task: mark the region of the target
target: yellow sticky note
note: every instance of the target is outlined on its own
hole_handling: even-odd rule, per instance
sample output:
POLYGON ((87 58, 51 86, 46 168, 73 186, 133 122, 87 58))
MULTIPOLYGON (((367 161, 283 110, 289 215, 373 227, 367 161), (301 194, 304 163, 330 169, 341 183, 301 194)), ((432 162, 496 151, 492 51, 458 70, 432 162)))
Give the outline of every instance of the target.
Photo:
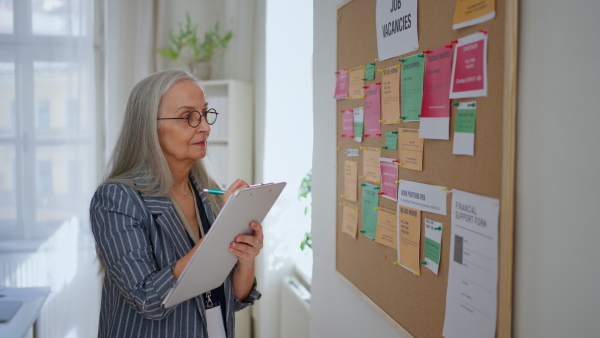
POLYGON ((365 69, 361 67, 357 67, 349 71, 349 99, 356 99, 364 97, 364 82, 363 80, 365 76, 365 69))
POLYGON ((353 238, 357 238, 358 224, 358 209, 355 207, 349 205, 345 205, 343 209, 342 226, 342 232, 348 234, 353 238))
POLYGON ((382 120, 388 121, 383 124, 392 124, 398 122, 395 122, 400 114, 400 69, 393 66, 383 70, 383 76, 381 80, 381 112, 382 120))
POLYGON ((394 249, 398 248, 396 245, 397 240, 396 225, 396 219, 394 216, 397 214, 392 210, 390 210, 381 208, 378 213, 378 219, 375 240, 375 242, 385 245, 394 249))
POLYGON ((388 121, 383 124, 391 124, 396 123, 397 118, 400 114, 400 76, 401 70, 393 66, 388 68, 384 69, 381 85, 381 104, 382 120, 388 121))
POLYGON ((358 163, 354 161, 350 161, 346 160, 344 167, 344 174, 345 198, 350 201, 357 201, 358 183, 358 163))
POLYGON ((363 174, 368 181, 374 182, 381 181, 381 176, 379 164, 379 159, 381 156, 381 150, 374 148, 367 147, 363 153, 363 174))
POLYGON ((481 23, 493 19, 495 16, 495 12, 496 0, 457 0, 455 14, 454 16, 453 29, 457 29, 481 23))
POLYGON ((398 131, 398 138, 399 160, 402 164, 402 168, 404 168, 421 171, 423 170, 423 144, 424 139, 419 138, 419 129, 399 128, 398 131))
POLYGON ((397 231, 399 234, 398 253, 400 264, 404 267, 412 272, 420 273, 420 255, 419 257, 420 247, 421 219, 421 211, 419 210, 398 205, 397 210, 398 214, 397 221, 397 231))

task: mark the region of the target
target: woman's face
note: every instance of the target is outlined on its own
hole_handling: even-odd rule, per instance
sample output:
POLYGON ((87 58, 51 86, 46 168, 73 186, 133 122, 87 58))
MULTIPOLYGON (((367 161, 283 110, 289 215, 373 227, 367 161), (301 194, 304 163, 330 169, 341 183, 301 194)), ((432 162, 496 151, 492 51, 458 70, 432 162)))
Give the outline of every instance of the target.
MULTIPOLYGON (((166 159, 171 169, 178 166, 182 166, 190 165, 197 160, 205 157, 207 150, 207 139, 210 133, 210 126, 203 116, 201 122, 196 128, 192 128, 186 119, 160 120, 158 124, 158 137, 161 148, 166 159)), ((159 114, 159 118, 173 118, 188 117, 193 110, 203 113, 208 109, 203 90, 194 82, 189 80, 185 80, 176 84, 163 96, 161 107, 159 114)))

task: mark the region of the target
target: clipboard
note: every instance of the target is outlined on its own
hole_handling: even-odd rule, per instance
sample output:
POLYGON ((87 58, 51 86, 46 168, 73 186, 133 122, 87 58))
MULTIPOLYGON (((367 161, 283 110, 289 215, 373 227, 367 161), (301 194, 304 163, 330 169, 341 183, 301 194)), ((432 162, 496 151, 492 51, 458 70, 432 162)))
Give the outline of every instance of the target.
POLYGON ((172 289, 168 293, 163 302, 164 306, 168 308, 218 287, 225 281, 237 261, 237 256, 229 252, 230 243, 240 234, 250 235, 253 231, 248 227, 251 221, 262 222, 286 185, 285 181, 280 183, 271 183, 258 185, 236 191, 229 199, 221 211, 172 289))

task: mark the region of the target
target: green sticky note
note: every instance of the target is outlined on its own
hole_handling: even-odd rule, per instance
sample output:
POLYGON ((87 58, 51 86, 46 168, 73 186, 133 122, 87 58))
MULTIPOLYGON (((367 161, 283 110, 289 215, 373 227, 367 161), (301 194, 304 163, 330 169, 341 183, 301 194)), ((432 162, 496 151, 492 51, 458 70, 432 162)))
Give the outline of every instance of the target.
POLYGON ((386 132, 385 135, 386 141, 386 145, 387 149, 397 150, 397 142, 398 136, 396 132, 386 132))
POLYGON ((423 89, 424 63, 424 57, 420 57, 419 54, 406 58, 403 62, 401 77, 401 92, 402 114, 404 121, 416 121, 420 120, 421 109, 422 105, 423 89))
POLYGON ((375 63, 371 63, 371 64, 366 65, 365 72, 365 81, 370 81, 374 79, 375 75, 375 63))
POLYGON ((475 133, 476 109, 460 109, 460 107, 457 111, 457 115, 455 127, 455 132, 468 133, 475 133))
POLYGON ((363 233, 368 237, 374 240, 375 238, 377 225, 378 215, 378 210, 374 209, 377 208, 379 199, 378 197, 379 187, 369 184, 365 184, 363 188, 362 201, 362 207, 363 233))
POLYGON ((425 257, 429 259, 439 265, 441 244, 435 241, 430 238, 426 237, 425 240, 425 257))
POLYGON ((354 135, 355 139, 362 139, 363 132, 364 126, 364 122, 354 122, 354 135))

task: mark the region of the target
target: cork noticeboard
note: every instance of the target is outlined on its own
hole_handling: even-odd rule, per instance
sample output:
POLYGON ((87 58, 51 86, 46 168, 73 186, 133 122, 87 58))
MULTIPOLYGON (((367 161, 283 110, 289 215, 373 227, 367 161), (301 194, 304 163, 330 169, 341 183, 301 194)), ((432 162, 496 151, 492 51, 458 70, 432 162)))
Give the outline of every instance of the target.
MULTIPOLYGON (((458 156, 452 154, 454 124, 456 116, 456 107, 451 107, 450 124, 450 140, 424 139, 423 171, 417 171, 399 168, 399 179, 447 187, 498 199, 500 203, 499 232, 498 310, 496 336, 511 336, 514 208, 515 129, 517 49, 517 0, 496 0, 496 18, 486 22, 457 30, 452 29, 456 1, 418 1, 418 24, 419 50, 382 61, 376 61, 378 56, 376 32, 376 0, 349 0, 339 5, 337 15, 337 70, 350 69, 375 62, 377 70, 397 65, 399 59, 441 46, 484 29, 488 32, 487 68, 488 76, 488 92, 486 97, 452 99, 453 103, 471 101, 477 101, 477 114, 474 156, 458 156)), ((441 223, 445 226, 442 238, 442 251, 438 276, 423 268, 420 276, 415 276, 407 270, 393 264, 397 259, 396 249, 377 243, 360 233, 356 239, 343 232, 342 225, 345 199, 344 166, 346 160, 362 162, 363 151, 356 157, 347 157, 347 150, 362 147, 380 148, 385 145, 385 137, 366 137, 359 144, 351 138, 342 138, 342 111, 364 106, 364 99, 339 99, 337 103, 337 160, 336 269, 341 278, 346 281, 385 317, 403 333, 417 337, 441 337, 444 323, 450 244, 450 211, 446 216, 423 212, 422 223, 425 217, 441 223)), ((403 128, 419 129, 419 122, 401 122, 394 124, 381 124, 381 134, 403 128)), ((396 210, 396 201, 379 197, 379 207, 396 210)), ((398 150, 382 149, 381 157, 398 158, 398 150)), ((365 81, 365 86, 381 82, 382 73, 377 71, 373 81, 365 81)), ((421 258, 423 258, 425 231, 421 228, 421 258)), ((362 189, 358 190, 358 202, 347 203, 360 207, 362 189)), ((451 210, 451 197, 447 201, 447 209, 451 210)), ((362 230, 362 221, 359 215, 358 228, 362 230)), ((360 177, 363 165, 358 165, 360 177)))

